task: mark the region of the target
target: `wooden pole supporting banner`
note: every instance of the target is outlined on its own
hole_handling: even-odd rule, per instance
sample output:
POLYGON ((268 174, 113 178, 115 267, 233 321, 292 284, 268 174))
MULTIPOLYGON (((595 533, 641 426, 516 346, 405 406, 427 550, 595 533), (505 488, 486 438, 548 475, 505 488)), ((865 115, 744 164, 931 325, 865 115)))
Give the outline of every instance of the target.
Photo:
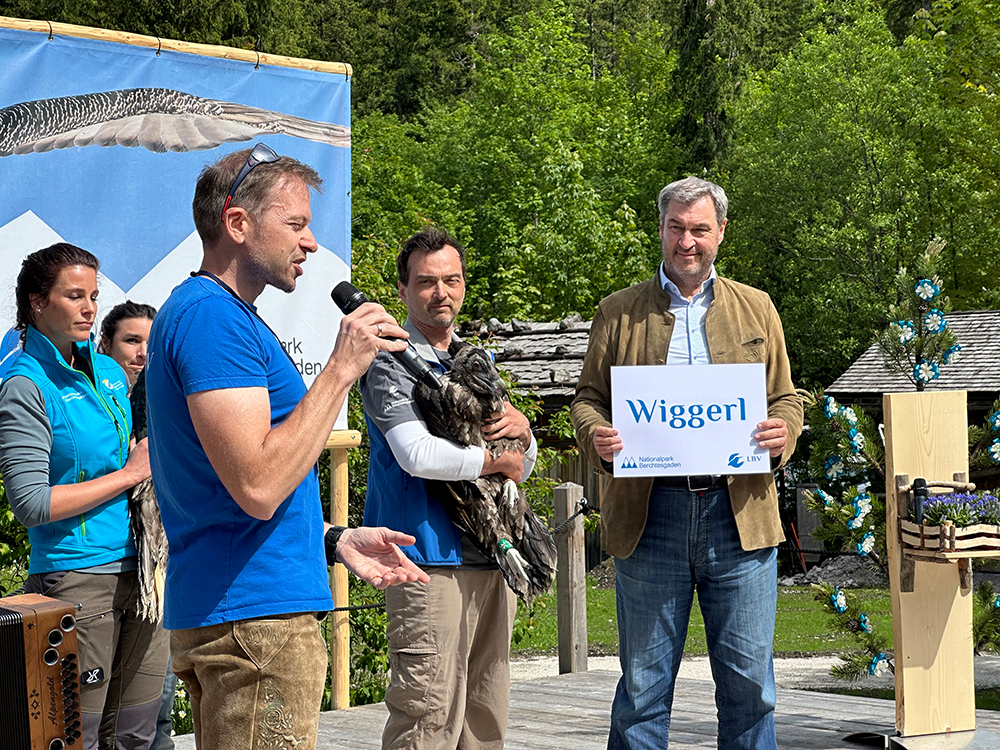
MULTIPOLYGON (((330 450, 331 470, 331 498, 330 523, 339 526, 348 526, 348 448, 360 445, 360 431, 338 431, 331 434, 326 446, 330 450)), ((332 622, 331 657, 330 662, 331 704, 333 709, 350 708, 350 630, 349 611, 331 612, 332 622)), ((347 607, 349 602, 348 570, 340 563, 330 569, 331 590, 335 607, 347 607)))
POLYGON ((894 477, 907 474, 911 483, 917 476, 929 480, 951 480, 956 473, 968 473, 967 407, 965 391, 884 394, 883 402, 886 446, 886 534, 893 616, 896 712, 896 728, 902 737, 975 730, 974 660, 972 637, 972 591, 961 586, 959 565, 905 556, 898 523, 906 505, 894 477))
MULTIPOLYGON (((556 535, 556 542, 558 561, 556 587, 557 591, 557 621, 559 668, 559 674, 588 671, 588 649, 586 595, 586 575, 584 525, 583 517, 579 516, 564 529, 556 535)), ((565 483, 554 488, 554 519, 557 525, 562 524, 577 511, 580 501, 583 497, 583 487, 574 483, 565 483)))

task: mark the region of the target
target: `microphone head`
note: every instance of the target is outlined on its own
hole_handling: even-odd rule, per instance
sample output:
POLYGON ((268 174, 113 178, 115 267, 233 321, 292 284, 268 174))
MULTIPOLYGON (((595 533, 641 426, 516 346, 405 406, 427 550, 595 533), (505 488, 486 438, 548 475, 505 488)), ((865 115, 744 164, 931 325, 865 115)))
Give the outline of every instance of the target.
POLYGON ((368 301, 367 296, 348 281, 342 281, 335 286, 331 293, 332 299, 346 316, 368 301))

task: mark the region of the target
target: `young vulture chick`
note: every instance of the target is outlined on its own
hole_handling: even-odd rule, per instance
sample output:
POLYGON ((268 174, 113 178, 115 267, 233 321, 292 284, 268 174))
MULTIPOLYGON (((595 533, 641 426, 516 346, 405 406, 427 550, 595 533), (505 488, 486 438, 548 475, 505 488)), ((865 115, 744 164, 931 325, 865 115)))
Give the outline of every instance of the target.
MULTIPOLYGON (((449 481, 427 480, 430 492, 444 504, 453 522, 468 535, 487 556, 496 561, 509 587, 527 604, 551 587, 556 571, 557 554, 554 542, 546 525, 532 510, 517 484, 501 474, 492 474, 470 481, 449 481)), ((450 371, 442 375, 442 389, 434 390, 419 382, 414 389, 414 399, 431 433, 466 446, 474 445, 488 450, 495 458, 507 450, 520 451, 522 447, 517 440, 506 438, 486 442, 481 429, 494 413, 504 411, 507 394, 506 388, 490 356, 484 350, 465 343, 455 342, 448 349, 454 360, 450 371)))

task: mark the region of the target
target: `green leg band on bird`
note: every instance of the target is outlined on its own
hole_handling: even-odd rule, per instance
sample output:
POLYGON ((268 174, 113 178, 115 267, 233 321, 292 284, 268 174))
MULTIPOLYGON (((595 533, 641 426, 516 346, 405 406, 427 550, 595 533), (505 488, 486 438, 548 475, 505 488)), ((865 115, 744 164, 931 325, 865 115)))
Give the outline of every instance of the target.
POLYGON ((498 548, 500 549, 501 553, 505 554, 509 550, 513 548, 513 544, 509 540, 505 539, 500 539, 498 542, 498 548))

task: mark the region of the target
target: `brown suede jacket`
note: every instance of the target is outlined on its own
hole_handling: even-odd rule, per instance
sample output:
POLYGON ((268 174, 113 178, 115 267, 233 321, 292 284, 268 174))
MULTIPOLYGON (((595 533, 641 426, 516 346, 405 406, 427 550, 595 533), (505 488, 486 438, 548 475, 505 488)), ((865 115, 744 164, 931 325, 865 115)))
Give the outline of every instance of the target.
MULTIPOLYGON (((658 277, 610 295, 601 302, 592 322, 587 353, 571 410, 578 444, 588 459, 604 473, 608 471, 593 447, 593 436, 597 426, 611 426, 610 371, 611 366, 664 364, 675 319, 669 311, 670 297, 660 286, 658 277)), ((765 362, 769 418, 785 419, 790 439, 779 461, 783 465, 792 454, 803 423, 803 405, 793 387, 780 319, 768 295, 760 290, 720 277, 714 283, 714 298, 706 315, 705 322, 711 362, 718 364, 753 362, 765 362)), ((784 539, 778 512, 778 502, 773 473, 731 475, 728 479, 731 500, 743 549, 750 550, 773 546, 784 539)), ((644 530, 653 478, 619 478, 612 479, 601 501, 602 543, 609 555, 625 558, 632 554, 644 530)))

